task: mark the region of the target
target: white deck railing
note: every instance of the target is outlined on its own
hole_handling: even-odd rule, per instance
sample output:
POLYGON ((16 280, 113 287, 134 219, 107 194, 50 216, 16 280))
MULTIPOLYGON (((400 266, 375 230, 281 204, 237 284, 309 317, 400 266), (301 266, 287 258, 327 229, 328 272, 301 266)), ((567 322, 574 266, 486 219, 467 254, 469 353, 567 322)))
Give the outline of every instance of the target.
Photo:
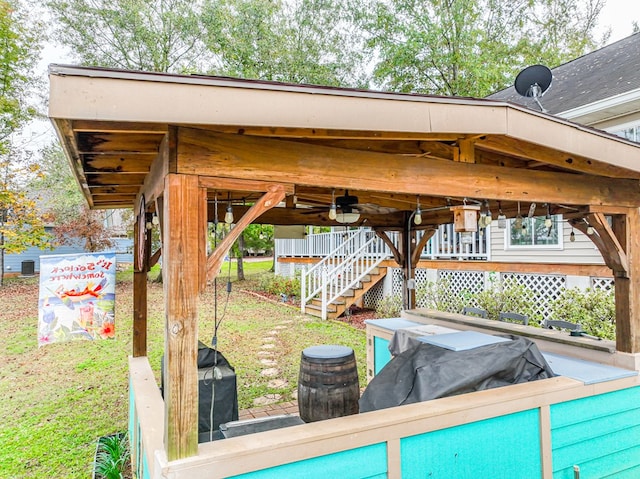
POLYGON ((319 295, 322 303, 321 315, 324 320, 327 316, 327 306, 350 290, 354 288, 384 260, 388 257, 388 249, 382 240, 371 231, 362 229, 349 232, 346 237, 342 236, 343 242, 329 254, 307 271, 303 271, 301 277, 301 311, 305 312, 307 303, 319 295))
MULTIPOLYGON (((429 241, 422 252, 421 259, 467 259, 490 260, 490 238, 489 227, 481 233, 472 233, 470 244, 463 244, 461 233, 456 233, 452 224, 441 225, 436 233, 429 241)), ((355 230, 350 230, 308 235, 305 239, 276 239, 276 255, 280 257, 326 257, 339 248, 352 237, 355 230)), ((397 246, 398 240, 398 235, 395 231, 388 235, 397 246)), ((391 252, 385 244, 384 250, 388 257, 391 257, 391 252)), ((367 229, 362 228, 370 235, 375 234, 367 229)), ((419 231, 417 235, 419 240, 423 233, 419 231)))

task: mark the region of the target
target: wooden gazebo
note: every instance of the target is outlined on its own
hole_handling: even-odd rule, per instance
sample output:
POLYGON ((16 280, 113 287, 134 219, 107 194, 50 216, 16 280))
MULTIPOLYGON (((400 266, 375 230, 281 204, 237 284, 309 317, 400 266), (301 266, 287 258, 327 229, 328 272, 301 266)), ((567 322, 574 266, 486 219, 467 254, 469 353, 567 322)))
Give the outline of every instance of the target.
MULTIPOLYGON (((614 136, 508 103, 486 100, 388 93, 199 76, 188 76, 51 65, 49 113, 87 201, 92 208, 133 208, 137 216, 135 240, 134 343, 131 365, 132 429, 136 435, 138 472, 145 477, 228 477, 323 457, 336 458, 347 451, 366 450, 366 469, 351 465, 349 477, 400 477, 400 425, 410 424, 414 434, 443 427, 444 418, 460 414, 455 425, 491 416, 492 397, 482 392, 472 399, 451 398, 427 413, 408 406, 379 417, 376 413, 334 420, 330 428, 320 424, 298 426, 295 441, 281 431, 198 446, 197 427, 197 299, 205 284, 216 275, 228 248, 246 226, 255 222, 278 225, 338 225, 326 214, 337 192, 348 191, 366 205, 356 225, 368 226, 384 237, 389 230, 400 232, 399 248, 392 245, 396 261, 410 273, 430 234, 415 242, 415 230, 435 231, 439 224, 452 223, 452 207, 488 201, 489 207, 514 218, 518 202, 538 205, 538 214, 561 213, 579 230, 595 229, 591 237, 615 276, 617 338, 615 363, 638 371, 640 346, 640 145, 614 136), (160 219, 166 315, 165 401, 161 400, 146 360, 146 282, 148 269, 161 252, 151 251, 146 225, 154 213, 160 219), (207 257, 207 225, 230 205, 237 223, 231 234, 207 257), (409 224, 418 201, 422 209, 422 224, 409 224), (380 462, 386 471, 364 472, 380 462), (385 460, 373 459, 383 448, 385 460)), ((555 377, 527 390, 514 386, 507 411, 523 407, 549 407, 535 402, 568 399, 577 386, 555 377)), ((546 442, 541 438, 542 477, 551 477, 546 442)), ((634 377, 623 384, 626 388, 637 385, 634 377)), ((362 460, 350 455, 353 465, 362 460)))

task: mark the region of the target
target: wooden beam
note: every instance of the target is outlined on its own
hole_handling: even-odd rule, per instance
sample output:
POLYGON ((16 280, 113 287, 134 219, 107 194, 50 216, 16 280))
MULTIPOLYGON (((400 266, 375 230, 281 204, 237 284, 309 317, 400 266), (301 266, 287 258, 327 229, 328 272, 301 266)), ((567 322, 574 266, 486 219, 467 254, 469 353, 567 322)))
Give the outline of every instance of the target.
POLYGON ((136 268, 134 272, 133 293, 133 326, 132 353, 133 357, 141 357, 147 355, 147 327, 148 305, 148 293, 147 284, 150 250, 151 246, 149 241, 145 241, 144 247, 144 251, 141 251, 139 243, 140 239, 139 233, 139 229, 144 226, 142 221, 135 221, 134 226, 134 254, 138 254, 143 253, 142 258, 137 259, 142 268, 136 268))
POLYGON ((274 207, 285 198, 285 187, 278 185, 274 185, 269 190, 261 199, 252 206, 248 210, 235 225, 228 234, 218 245, 207 260, 207 278, 210 280, 217 276, 225 256, 234 243, 247 226, 266 211, 274 207))
POLYGON ((199 178, 199 183, 201 187, 216 190, 244 191, 265 193, 274 186, 282 186, 282 187, 287 195, 294 195, 294 184, 287 184, 275 182, 256 181, 246 180, 241 180, 233 178, 227 178, 204 176, 199 178))
POLYGON ((171 461, 198 454, 198 386, 197 363, 198 320, 198 273, 191 271, 207 258, 200 256, 200 218, 198 213, 203 196, 199 193, 198 178, 194 176, 169 174, 165 179, 163 239, 163 279, 165 287, 165 352, 164 365, 165 434, 164 441, 168 460, 171 461))
POLYGON ((416 158, 378 153, 368 153, 275 140, 213 133, 208 131, 181 128, 178 156, 179 173, 220 176, 269 181, 276 179, 286 182, 312 186, 333 186, 337 188, 362 189, 390 192, 409 194, 543 202, 566 204, 568 199, 574 204, 586 204, 628 206, 640 206, 640 189, 636 180, 617 179, 541 171, 534 171, 488 165, 470 164, 424 158, 416 158))
POLYGON ((374 131, 346 130, 319 128, 292 128, 272 126, 263 127, 220 125, 192 125, 184 125, 186 126, 220 133, 262 137, 276 137, 294 139, 370 140, 392 140, 405 141, 410 140, 423 141, 448 141, 453 142, 466 137, 463 133, 437 133, 424 132, 416 133, 412 132, 374 131))
POLYGON ((458 157, 456 161, 467 163, 475 163, 475 151, 474 142, 471 140, 459 140, 458 143, 458 157))
POLYGON ((596 162, 591 159, 531 143, 505 136, 487 136, 476 141, 476 147, 524 159, 531 159, 551 165, 578 172, 614 178, 633 178, 640 179, 640 173, 604 163, 596 162))
POLYGON ((88 132, 93 133, 97 132, 110 133, 130 133, 165 134, 167 130, 167 124, 159 123, 146 123, 142 122, 138 123, 126 122, 100 121, 88 120, 72 120, 72 127, 75 132, 88 132))
MULTIPOLYGON (((302 208, 291 208, 276 207, 265 211, 258 217, 254 219, 253 223, 276 225, 303 225, 326 226, 344 226, 336 221, 328 219, 328 207, 327 211, 306 209, 302 208)), ((389 215, 361 214, 360 220, 350 226, 364 226, 392 228, 397 228, 401 226, 401 218, 397 215, 389 215)), ((232 206, 234 217, 238 218, 244 215, 249 210, 250 206, 232 206)), ((215 205, 209 202, 208 215, 209 221, 213 222, 215 217, 215 205)), ((224 217, 226 205, 219 201, 218 210, 218 218, 220 219, 224 217)))
POLYGON ((615 279, 616 329, 616 350, 630 353, 640 353, 640 211, 634 208, 629 210, 624 219, 625 225, 616 227, 617 231, 626 233, 620 239, 629 261, 626 277, 619 277, 615 279))

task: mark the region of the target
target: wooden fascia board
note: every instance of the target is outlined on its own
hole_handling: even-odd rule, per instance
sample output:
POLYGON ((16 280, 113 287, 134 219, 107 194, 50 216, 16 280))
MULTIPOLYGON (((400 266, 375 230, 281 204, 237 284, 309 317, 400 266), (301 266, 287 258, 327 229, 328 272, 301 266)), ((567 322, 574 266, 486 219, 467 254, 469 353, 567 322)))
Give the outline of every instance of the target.
POLYGON ((571 154, 544 146, 505 136, 486 136, 476 142, 476 146, 485 150, 527 160, 534 158, 542 165, 547 164, 578 172, 616 178, 640 178, 640 172, 625 169, 600 162, 575 154, 571 154))
POLYGON ((367 190, 430 196, 481 198, 485 199, 622 206, 640 206, 640 186, 636 180, 604 178, 604 177, 527 170, 487 165, 461 163, 427 158, 414 158, 373 152, 369 153, 277 140, 220 134, 196 129, 179 128, 178 172, 182 173, 292 183, 303 185, 367 190))

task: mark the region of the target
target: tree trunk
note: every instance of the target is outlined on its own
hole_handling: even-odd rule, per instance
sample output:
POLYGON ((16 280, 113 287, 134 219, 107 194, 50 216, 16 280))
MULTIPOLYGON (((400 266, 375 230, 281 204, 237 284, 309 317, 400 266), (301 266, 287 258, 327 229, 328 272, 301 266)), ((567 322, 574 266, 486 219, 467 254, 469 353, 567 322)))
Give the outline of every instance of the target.
POLYGON ((238 238, 238 246, 237 269, 237 279, 240 281, 246 280, 245 279, 243 264, 243 255, 245 246, 244 233, 241 233, 238 238))

